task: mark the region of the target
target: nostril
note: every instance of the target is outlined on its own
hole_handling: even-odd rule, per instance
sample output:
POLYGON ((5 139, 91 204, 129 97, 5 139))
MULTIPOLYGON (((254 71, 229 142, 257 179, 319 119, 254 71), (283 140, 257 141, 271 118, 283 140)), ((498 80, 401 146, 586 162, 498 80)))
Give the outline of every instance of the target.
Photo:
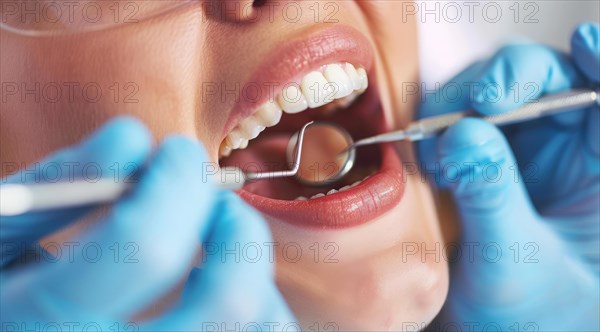
POLYGON ((252 6, 255 8, 260 7, 266 4, 267 0, 254 0, 252 6))
POLYGON ((255 22, 260 19, 261 15, 258 11, 263 9, 261 7, 267 4, 267 0, 213 0, 205 2, 204 8, 206 16, 219 21, 242 23, 255 22))

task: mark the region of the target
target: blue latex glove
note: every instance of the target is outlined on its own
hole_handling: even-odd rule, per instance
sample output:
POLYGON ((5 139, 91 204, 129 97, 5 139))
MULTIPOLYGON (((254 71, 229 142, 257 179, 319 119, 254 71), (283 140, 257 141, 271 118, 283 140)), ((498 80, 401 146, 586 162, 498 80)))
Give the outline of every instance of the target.
MULTIPOLYGON (((457 326, 464 331, 560 331, 599 331, 600 195, 600 111, 597 107, 505 127, 501 130, 479 119, 465 119, 451 127, 439 138, 422 142, 418 149, 425 168, 430 171, 437 170, 437 184, 452 191, 462 222, 461 253, 455 257, 451 268, 449 296, 438 322, 433 325, 433 330, 452 330, 457 326)), ((528 99, 573 88, 597 87, 600 80, 600 55, 599 28, 597 24, 583 24, 573 33, 571 56, 540 45, 516 45, 503 48, 487 61, 477 63, 461 73, 434 95, 427 95, 420 110, 421 118, 472 108, 485 115, 507 112, 523 104, 528 99), (462 87, 462 97, 454 99, 457 91, 448 84, 462 87), (496 83, 500 89, 484 88, 489 83, 496 83)))
MULTIPOLYGON (((241 253, 225 255, 218 254, 206 255, 201 267, 190 272, 197 250, 202 243, 229 250, 249 244, 261 244, 271 242, 268 228, 262 217, 232 193, 219 191, 212 184, 203 182, 202 165, 207 159, 204 151, 197 142, 181 137, 168 138, 152 153, 151 135, 138 121, 124 118, 112 122, 83 143, 60 152, 39 164, 37 181, 55 178, 57 172, 49 172, 49 165, 64 165, 68 162, 79 162, 71 174, 80 174, 83 168, 92 163, 107 176, 114 176, 115 165, 122 169, 117 176, 123 180, 140 164, 139 178, 131 193, 120 199, 108 213, 92 226, 87 228, 70 243, 60 243, 62 250, 58 251, 56 246, 46 247, 47 252, 33 249, 39 239, 71 223, 92 209, 84 208, 37 213, 19 217, 2 217, 0 222, 2 266, 0 274, 1 331, 45 330, 152 330, 189 330, 232 329, 265 324, 282 327, 295 321, 274 283, 272 256, 264 250, 259 258, 239 259, 241 253), (129 322, 131 318, 171 291, 184 281, 185 285, 182 298, 172 307, 150 321, 129 322)), ((21 182, 23 173, 18 173, 4 182, 21 182)), ((36 181, 31 172, 27 180, 36 181)))

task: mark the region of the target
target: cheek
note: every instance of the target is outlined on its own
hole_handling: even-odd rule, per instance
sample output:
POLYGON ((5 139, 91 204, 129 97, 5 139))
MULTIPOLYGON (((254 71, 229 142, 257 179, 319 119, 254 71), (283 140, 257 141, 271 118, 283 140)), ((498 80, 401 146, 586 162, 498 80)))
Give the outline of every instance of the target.
MULTIPOLYGON (((2 112, 2 157, 28 162, 38 159, 56 149, 77 142, 110 118, 119 115, 133 115, 146 123, 158 138, 175 132, 197 137, 198 117, 202 116, 198 101, 202 47, 201 28, 191 29, 183 24, 195 26, 190 17, 177 17, 182 22, 147 22, 105 31, 53 38, 33 38, 14 36, 2 31, 2 82, 11 82, 14 94, 6 95, 7 112, 2 112), (14 138, 8 141, 34 141, 40 143, 27 149, 18 150, 4 139, 7 134, 14 138)), ((200 139, 210 140, 211 134, 201 130, 200 139)))
POLYGON ((99 80, 86 80, 82 87, 82 78, 77 74, 78 60, 64 56, 76 54, 78 48, 73 44, 44 39, 20 37, 2 31, 2 54, 0 58, 2 70, 3 89, 14 88, 13 93, 3 95, 2 130, 2 160, 9 160, 17 162, 31 162, 64 145, 71 143, 77 137, 90 128, 90 124, 96 113, 87 113, 88 121, 77 123, 76 119, 86 118, 76 110, 85 110, 88 104, 83 97, 96 98, 96 91, 88 83, 97 86, 99 80), (66 53, 57 54, 53 47, 63 50, 66 53), (37 142, 25 146, 22 142, 37 142), (86 93, 82 92, 84 86, 86 93))
POLYGON ((404 8, 409 3, 402 1, 379 1, 367 2, 359 2, 369 17, 369 25, 377 32, 374 36, 377 50, 377 76, 383 80, 382 89, 382 103, 387 116, 395 128, 403 128, 412 120, 418 100, 418 94, 415 90, 419 88, 419 67, 417 23, 413 16, 402 17, 404 8))

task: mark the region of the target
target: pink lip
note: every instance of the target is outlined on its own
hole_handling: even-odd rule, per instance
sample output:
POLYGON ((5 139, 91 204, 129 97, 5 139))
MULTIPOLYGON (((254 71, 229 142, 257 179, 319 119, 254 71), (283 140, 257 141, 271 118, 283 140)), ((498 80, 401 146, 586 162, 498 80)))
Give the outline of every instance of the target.
POLYGON ((239 100, 235 105, 227 120, 222 135, 222 139, 242 120, 256 112, 258 107, 281 92, 286 84, 297 81, 310 71, 327 64, 339 62, 347 62, 364 67, 368 73, 372 66, 373 54, 370 42, 360 33, 353 28, 341 25, 337 25, 323 29, 320 25, 308 32, 304 31, 298 35, 302 36, 285 42, 276 47, 251 76, 245 87, 250 91, 250 88, 261 91, 252 95, 242 93, 239 100))

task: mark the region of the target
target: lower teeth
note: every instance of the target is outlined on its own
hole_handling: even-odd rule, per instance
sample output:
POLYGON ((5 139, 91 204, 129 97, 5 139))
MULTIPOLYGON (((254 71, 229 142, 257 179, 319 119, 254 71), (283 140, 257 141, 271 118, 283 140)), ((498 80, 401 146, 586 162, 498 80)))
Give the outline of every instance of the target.
POLYGON ((339 189, 332 189, 330 190, 326 193, 320 193, 316 194, 309 198, 303 197, 305 196, 300 196, 293 200, 298 201, 300 201, 314 199, 335 194, 339 192, 345 191, 352 188, 357 186, 370 177, 371 176, 366 176, 363 180, 357 181, 355 182, 350 185, 345 186, 339 189))

